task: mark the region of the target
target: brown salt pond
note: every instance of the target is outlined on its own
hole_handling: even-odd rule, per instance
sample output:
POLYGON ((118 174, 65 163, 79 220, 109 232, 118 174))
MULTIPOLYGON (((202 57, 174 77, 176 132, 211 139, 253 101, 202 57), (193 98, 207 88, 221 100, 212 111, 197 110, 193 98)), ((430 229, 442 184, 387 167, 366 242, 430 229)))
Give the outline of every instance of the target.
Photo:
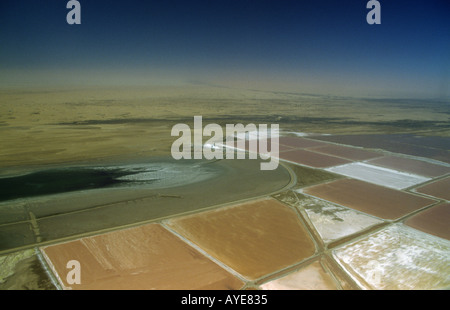
POLYGON ((450 203, 444 203, 434 206, 415 215, 405 221, 405 224, 409 226, 422 231, 445 239, 450 240, 450 203))
POLYGON ((450 172, 450 167, 445 166, 414 159, 395 156, 386 156, 374 159, 367 161, 371 164, 397 170, 416 174, 428 177, 436 177, 444 175, 450 172))
POLYGON ((348 160, 337 157, 327 155, 313 152, 306 150, 300 149, 298 150, 286 151, 279 154, 281 159, 300 164, 316 168, 325 168, 329 167, 343 164, 350 163, 348 160))
POLYGON ((303 190, 304 193, 310 195, 347 207, 384 219, 388 219, 392 220, 400 218, 410 213, 435 203, 437 201, 408 193, 361 181, 352 179, 341 179, 329 183, 308 187, 303 190))
POLYGON ((158 224, 150 224, 143 226, 117 231, 41 248, 44 255, 51 268, 59 275, 59 281, 63 288, 96 290, 97 289, 137 289, 141 290, 148 289, 238 289, 243 286, 243 282, 207 258, 158 224), (66 278, 68 271, 66 264, 71 260, 76 260, 80 262, 81 284, 68 284, 66 278))
POLYGON ((447 178, 436 181, 417 188, 414 190, 417 192, 432 196, 439 198, 444 198, 442 199, 450 200, 450 190, 449 192, 450 184, 450 177, 447 177, 447 178))
POLYGON ((374 148, 386 150, 391 152, 415 156, 428 158, 448 163, 450 163, 450 140, 448 137, 428 136, 422 136, 411 134, 353 134, 349 135, 327 135, 310 137, 316 140, 325 141, 367 148, 374 148))
POLYGON ((278 142, 282 145, 288 146, 294 148, 302 148, 315 147, 329 145, 326 143, 317 141, 298 137, 293 137, 288 136, 284 137, 280 137, 278 142))
POLYGON ((170 220, 167 225, 184 237, 197 245, 213 257, 248 279, 254 280, 300 262, 315 254, 316 248, 307 230, 304 226, 297 213, 292 209, 273 199, 263 199, 255 201, 209 211, 170 220))
POLYGON ((362 149, 343 146, 335 145, 328 145, 324 146, 311 148, 309 150, 316 152, 322 153, 335 156, 344 158, 350 160, 365 160, 381 156, 381 153, 379 153, 372 151, 362 149))

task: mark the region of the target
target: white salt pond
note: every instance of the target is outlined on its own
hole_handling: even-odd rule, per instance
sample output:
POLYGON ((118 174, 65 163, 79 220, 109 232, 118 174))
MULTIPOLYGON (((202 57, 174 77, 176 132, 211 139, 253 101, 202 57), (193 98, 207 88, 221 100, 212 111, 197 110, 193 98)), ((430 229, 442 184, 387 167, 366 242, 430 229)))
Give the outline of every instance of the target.
POLYGON ((450 261, 450 241, 423 233, 400 224, 396 224, 335 250, 333 254, 341 266, 358 282, 361 287, 369 289, 397 290, 444 289, 450 287, 450 280, 448 268, 450 261))
POLYGON ((430 180, 430 178, 425 177, 414 174, 402 172, 391 169, 376 166, 364 163, 356 162, 332 167, 325 169, 325 170, 343 175, 371 183, 395 189, 404 189, 430 180))
POLYGON ((304 199, 298 200, 296 206, 304 209, 316 229, 325 243, 329 243, 336 240, 362 231, 377 224, 382 223, 382 220, 376 218, 357 211, 313 198, 306 198, 304 199))

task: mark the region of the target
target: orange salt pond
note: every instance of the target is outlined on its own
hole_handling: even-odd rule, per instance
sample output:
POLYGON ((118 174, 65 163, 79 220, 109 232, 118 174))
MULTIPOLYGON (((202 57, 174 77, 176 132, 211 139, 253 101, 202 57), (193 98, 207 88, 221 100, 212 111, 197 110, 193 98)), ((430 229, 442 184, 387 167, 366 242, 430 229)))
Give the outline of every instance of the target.
POLYGON ((339 288, 333 276, 321 265, 319 261, 315 261, 307 266, 278 279, 262 284, 261 288, 265 290, 334 290, 339 288))
POLYGON ((213 257, 248 279, 254 280, 295 264, 315 254, 315 245, 296 212, 292 209, 273 199, 265 199, 209 211, 170 220, 167 224, 181 235, 197 245, 213 257))
POLYGON ((147 225, 84 238, 69 242, 45 247, 41 249, 48 263, 58 276, 62 288, 95 290, 98 289, 137 289, 141 290, 148 289, 237 289, 242 288, 243 282, 207 258, 158 224, 147 225), (66 276, 70 270, 65 267, 69 260, 76 260, 80 262, 81 284, 67 284, 66 276))

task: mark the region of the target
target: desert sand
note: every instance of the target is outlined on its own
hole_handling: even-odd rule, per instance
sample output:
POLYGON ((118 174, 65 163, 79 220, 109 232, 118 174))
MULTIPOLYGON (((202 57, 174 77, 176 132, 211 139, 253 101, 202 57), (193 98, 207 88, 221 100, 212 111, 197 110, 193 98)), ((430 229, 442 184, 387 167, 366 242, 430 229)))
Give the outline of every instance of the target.
POLYGON ((193 115, 202 115, 204 121, 224 124, 229 123, 280 124, 280 128, 287 131, 343 134, 409 132, 431 135, 450 136, 449 128, 441 125, 448 122, 445 112, 445 105, 420 105, 413 109, 394 100, 372 100, 361 98, 340 98, 336 102, 325 96, 312 96, 303 94, 262 91, 193 85, 166 87, 161 86, 109 88, 7 89, 0 90, 0 134, 2 138, 2 146, 0 150, 0 171, 2 175, 26 171, 40 166, 86 162, 104 162, 121 159, 147 158, 151 156, 165 156, 170 154, 170 147, 175 139, 169 135, 173 124, 193 122, 193 115))

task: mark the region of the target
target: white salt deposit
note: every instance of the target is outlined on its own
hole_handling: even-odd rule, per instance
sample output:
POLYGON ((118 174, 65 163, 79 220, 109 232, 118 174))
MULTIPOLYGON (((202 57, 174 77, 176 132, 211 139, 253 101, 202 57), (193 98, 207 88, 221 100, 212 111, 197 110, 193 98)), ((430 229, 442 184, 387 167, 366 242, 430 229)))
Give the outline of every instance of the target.
POLYGON ((414 174, 407 173, 363 163, 356 162, 332 167, 325 169, 325 170, 368 182, 376 184, 395 189, 402 189, 410 187, 414 185, 420 184, 430 180, 430 178, 425 177, 414 174))
POLYGON ((450 241, 420 232, 401 224, 395 224, 333 251, 333 255, 361 287, 375 289, 441 289, 448 288, 450 284, 450 241))

